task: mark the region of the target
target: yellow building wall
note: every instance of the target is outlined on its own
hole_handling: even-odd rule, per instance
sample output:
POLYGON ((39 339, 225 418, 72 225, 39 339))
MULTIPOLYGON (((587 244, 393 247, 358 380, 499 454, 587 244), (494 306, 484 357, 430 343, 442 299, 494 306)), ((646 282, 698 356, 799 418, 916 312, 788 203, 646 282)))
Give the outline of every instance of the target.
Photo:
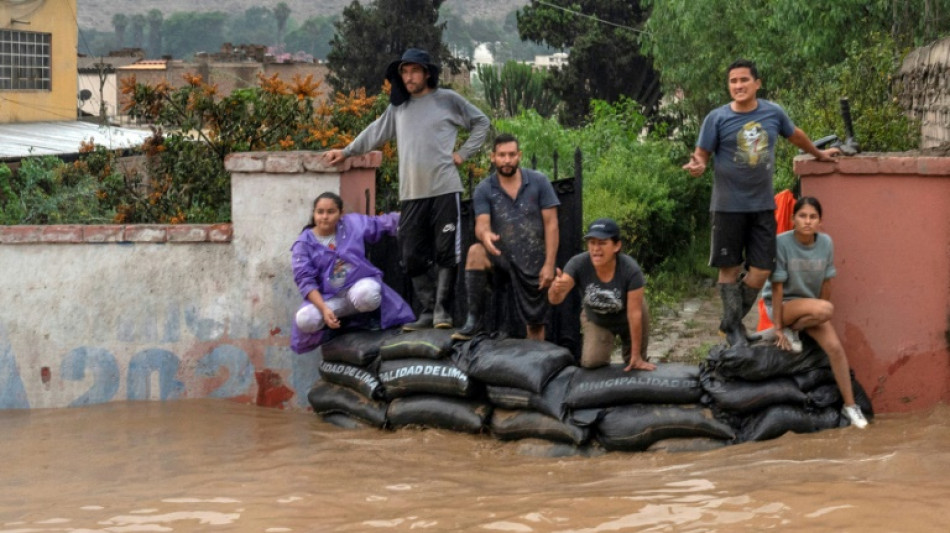
POLYGON ((51 90, 0 90, 0 123, 75 120, 77 116, 77 80, 78 76, 77 59, 78 28, 77 17, 77 0, 34 0, 13 4, 0 2, 0 28, 11 30, 25 31, 51 34, 51 90))

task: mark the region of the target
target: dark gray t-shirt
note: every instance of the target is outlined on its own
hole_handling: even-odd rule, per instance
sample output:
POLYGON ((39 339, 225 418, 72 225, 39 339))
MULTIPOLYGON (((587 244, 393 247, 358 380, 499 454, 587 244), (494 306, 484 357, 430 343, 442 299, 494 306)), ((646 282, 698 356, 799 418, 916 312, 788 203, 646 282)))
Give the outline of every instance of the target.
POLYGON ((544 174, 529 169, 521 168, 522 182, 514 200, 502 189, 496 173, 491 174, 489 178, 479 183, 472 194, 472 205, 476 216, 486 214, 491 216, 491 230, 501 237, 495 244, 503 256, 525 273, 535 275, 539 273, 544 263, 545 255, 545 237, 542 210, 558 206, 560 202, 550 182, 544 174))
POLYGON ((710 210, 716 212, 755 212, 775 209, 773 181, 775 146, 779 135, 787 138, 793 134, 795 126, 782 107, 768 100, 758 99, 756 110, 737 114, 728 103, 710 112, 704 120, 696 145, 714 155, 714 179, 710 210))
POLYGON ((633 258, 623 253, 617 255, 617 264, 613 279, 607 282, 601 281, 597 276, 588 251, 571 257, 562 271, 575 280, 576 287, 582 292, 582 304, 588 320, 617 334, 629 334, 629 325, 627 319, 627 293, 644 287, 644 278, 641 268, 633 258))

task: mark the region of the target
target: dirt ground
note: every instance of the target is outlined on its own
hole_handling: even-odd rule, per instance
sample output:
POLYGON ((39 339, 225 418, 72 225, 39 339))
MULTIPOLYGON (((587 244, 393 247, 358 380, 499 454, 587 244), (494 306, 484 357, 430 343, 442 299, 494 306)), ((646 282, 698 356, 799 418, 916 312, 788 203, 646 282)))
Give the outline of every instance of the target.
MULTIPOLYGON (((708 288, 701 296, 684 301, 675 309, 669 310, 654 317, 648 348, 648 359, 653 362, 674 362, 697 363, 704 359, 710 349, 725 340, 718 331, 721 313, 721 302, 716 288, 708 288)), ((748 331, 755 331, 758 321, 757 306, 746 317, 744 322, 748 331)))

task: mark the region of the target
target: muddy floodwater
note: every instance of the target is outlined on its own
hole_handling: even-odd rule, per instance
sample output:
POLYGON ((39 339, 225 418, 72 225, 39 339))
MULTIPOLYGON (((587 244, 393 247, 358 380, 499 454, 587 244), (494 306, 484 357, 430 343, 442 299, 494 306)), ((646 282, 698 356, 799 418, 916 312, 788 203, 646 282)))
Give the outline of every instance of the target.
POLYGON ((490 437, 431 430, 345 430, 322 421, 314 415, 212 400, 116 403, 73 409, 0 411, 0 532, 154 532, 177 531, 309 532, 471 531, 476 532, 566 532, 671 531, 682 532, 781 531, 950 532, 950 405, 923 412, 879 416, 867 431, 846 428, 700 451, 669 451, 559 456, 559 449, 538 441, 500 442, 490 437))

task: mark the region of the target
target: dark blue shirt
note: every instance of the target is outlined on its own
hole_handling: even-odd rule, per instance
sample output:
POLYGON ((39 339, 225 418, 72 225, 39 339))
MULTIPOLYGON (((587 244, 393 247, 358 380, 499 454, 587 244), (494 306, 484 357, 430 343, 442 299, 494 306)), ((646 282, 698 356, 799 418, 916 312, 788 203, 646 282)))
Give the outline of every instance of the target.
POLYGON ((511 198, 502 188, 496 173, 492 173, 487 179, 478 184, 472 196, 473 209, 476 216, 487 214, 491 217, 491 231, 501 236, 495 245, 507 259, 525 273, 536 274, 542 269, 545 257, 545 237, 542 210, 558 206, 560 203, 550 182, 544 174, 529 169, 521 168, 522 183, 515 198, 511 198))

